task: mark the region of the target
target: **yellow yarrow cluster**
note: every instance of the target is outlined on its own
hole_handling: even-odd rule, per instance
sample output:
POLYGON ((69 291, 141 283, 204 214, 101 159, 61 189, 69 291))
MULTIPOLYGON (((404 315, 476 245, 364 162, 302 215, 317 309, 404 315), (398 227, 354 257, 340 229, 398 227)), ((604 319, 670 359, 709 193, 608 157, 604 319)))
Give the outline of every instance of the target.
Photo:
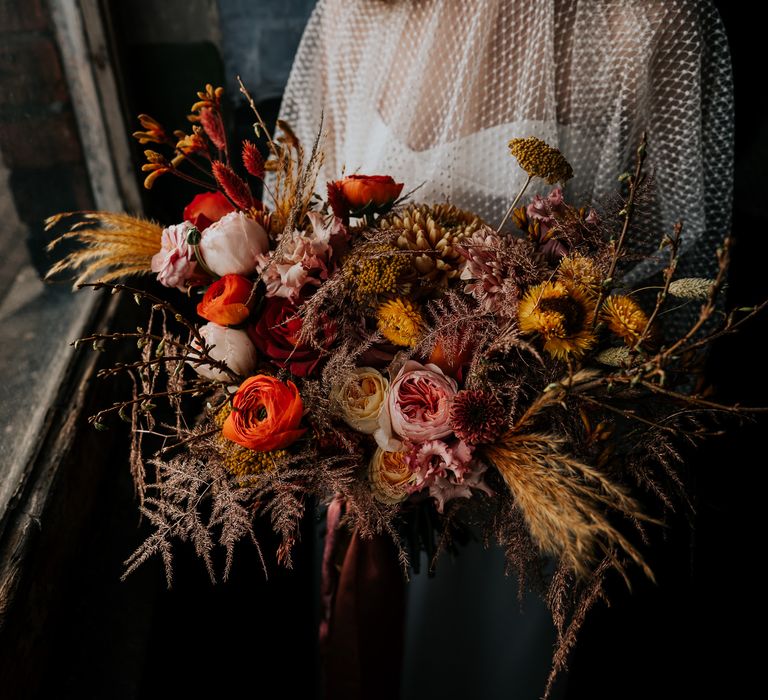
POLYGON ((512 156, 516 158, 521 168, 531 177, 539 177, 551 184, 558 182, 564 183, 573 177, 572 168, 561 152, 540 139, 532 136, 527 138, 518 138, 510 140, 508 144, 512 156))
POLYGON ((398 283, 401 277, 410 267, 409 255, 403 254, 386 254, 387 248, 383 246, 378 250, 374 251, 371 256, 354 262, 350 267, 350 273, 355 285, 354 293, 358 299, 382 294, 395 293, 398 288, 398 283))
POLYGON ((379 330, 386 339, 397 345, 405 347, 413 347, 417 344, 427 327, 423 315, 417 306, 407 298, 396 298, 380 305, 377 311, 377 325, 379 330))
POLYGON ((268 452, 259 452, 231 443, 224 453, 224 464, 228 471, 234 475, 242 478, 248 476, 255 475, 275 468, 280 460, 286 457, 288 453, 284 450, 276 450, 268 452))

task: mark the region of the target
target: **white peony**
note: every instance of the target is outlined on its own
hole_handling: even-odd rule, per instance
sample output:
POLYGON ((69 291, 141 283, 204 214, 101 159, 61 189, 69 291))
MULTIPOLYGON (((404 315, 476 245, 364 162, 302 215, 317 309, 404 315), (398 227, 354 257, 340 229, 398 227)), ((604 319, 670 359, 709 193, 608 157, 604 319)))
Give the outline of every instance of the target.
POLYGON ((206 266, 217 275, 236 274, 248 276, 256 270, 257 264, 269 250, 269 236, 261 225, 241 212, 231 212, 209 226, 203 231, 199 246, 206 266))
MULTIPOLYGON (((208 323, 200 328, 200 334, 208 345, 212 346, 209 352, 210 357, 218 361, 223 361, 234 372, 244 377, 248 377, 255 369, 257 364, 257 351, 250 339, 244 331, 221 326, 214 323, 208 323)), ((198 365, 194 362, 188 361, 199 375, 208 379, 216 381, 232 381, 230 377, 222 370, 207 364, 198 365)), ((198 344, 193 342, 193 346, 199 349, 198 344)))

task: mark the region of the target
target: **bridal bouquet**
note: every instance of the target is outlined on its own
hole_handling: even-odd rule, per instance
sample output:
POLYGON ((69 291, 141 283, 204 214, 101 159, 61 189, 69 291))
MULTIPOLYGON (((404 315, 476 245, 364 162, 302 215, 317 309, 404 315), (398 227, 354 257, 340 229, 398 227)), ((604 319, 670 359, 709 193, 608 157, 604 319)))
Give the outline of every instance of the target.
MULTIPOLYGON (((609 569, 628 577, 632 565, 652 577, 640 551, 645 530, 686 494, 675 469, 681 442, 706 434, 710 416, 720 412, 741 413, 692 390, 703 352, 715 338, 733 331, 762 307, 725 314, 717 306, 728 264, 728 240, 718 253, 719 273, 713 280, 675 277, 683 226, 662 234, 658 285, 640 290, 625 286, 621 277, 640 249, 632 223, 648 197, 650 182, 644 171, 645 145, 640 143, 633 172, 618 173, 616 207, 580 208, 568 202, 558 185, 572 178, 571 167, 560 152, 534 137, 510 140, 510 168, 521 167, 528 179, 501 222, 488 222, 449 203, 415 203, 389 175, 350 175, 329 183, 323 198, 314 189, 323 154, 319 140, 307 151, 283 122, 272 139, 256 113, 256 136, 267 141, 263 152, 253 143, 231 144, 224 133, 220 88, 207 87, 192 108, 190 132, 169 133, 151 117, 140 115, 147 189, 161 176, 179 176, 202 190, 167 227, 120 213, 67 213, 50 218, 49 227, 71 216, 77 222, 59 238, 81 244, 51 270, 80 269, 78 284, 130 294, 148 310, 146 323, 130 332, 94 335, 77 342, 131 341, 138 346, 137 360, 101 370, 103 377, 129 376, 133 395, 93 416, 94 426, 104 429, 118 416, 130 423, 133 437, 130 459, 141 510, 155 530, 126 562, 128 574, 154 554, 162 556, 170 584, 174 540, 190 540, 214 578, 216 549, 223 548, 227 577, 238 541, 255 538, 255 519, 267 518, 280 539, 277 560, 288 566, 309 499, 334 504, 338 528, 392 538, 405 572, 424 548, 434 557, 472 528, 499 542, 522 577, 554 560, 559 567, 550 580, 553 605, 592 599, 609 569), (668 309, 685 304, 696 307, 687 331, 670 335, 662 323, 668 309), (545 195, 522 199, 534 178, 555 186, 545 195), (149 274, 159 283, 128 287, 118 279, 149 274), (640 493, 658 498, 653 517, 639 502, 640 493), (268 206, 254 196, 262 186, 268 206)), ((573 628, 563 625, 560 643, 567 649, 573 628)))

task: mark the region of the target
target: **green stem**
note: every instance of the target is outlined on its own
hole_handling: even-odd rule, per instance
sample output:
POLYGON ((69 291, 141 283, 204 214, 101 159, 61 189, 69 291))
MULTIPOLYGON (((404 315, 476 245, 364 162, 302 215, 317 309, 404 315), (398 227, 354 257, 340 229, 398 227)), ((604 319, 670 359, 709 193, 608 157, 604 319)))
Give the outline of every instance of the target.
POLYGON ((529 175, 522 188, 515 198, 505 214, 501 222, 495 232, 499 234, 510 216, 533 179, 533 175, 529 175))

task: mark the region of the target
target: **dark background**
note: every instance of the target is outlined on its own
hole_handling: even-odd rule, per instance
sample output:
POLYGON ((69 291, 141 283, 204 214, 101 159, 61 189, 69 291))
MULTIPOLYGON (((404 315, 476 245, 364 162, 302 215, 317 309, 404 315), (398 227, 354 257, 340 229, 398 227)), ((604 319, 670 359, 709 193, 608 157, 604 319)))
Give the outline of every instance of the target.
MULTIPOLYGON (((41 672, 25 693, 9 697, 135 698, 185 695, 218 697, 234 692, 266 697, 275 681, 287 697, 313 697, 315 682, 314 586, 311 563, 316 546, 309 520, 293 573, 270 564, 270 579, 265 581, 254 551, 239 550, 231 581, 212 588, 202 565, 182 547, 177 558, 174 590, 167 592, 161 565, 152 561, 124 583, 120 583, 121 562, 141 539, 127 465, 116 459, 98 470, 92 496, 79 513, 78 527, 67 535, 72 554, 57 575, 52 607, 35 613, 46 616, 38 646, 41 672)), ((714 439, 687 460, 687 475, 695 489, 696 509, 693 532, 683 515, 654 540, 650 562, 659 580, 655 585, 635 577, 631 594, 618 582, 609 588, 610 608, 600 605, 590 614, 572 661, 566 698, 750 697, 760 658, 758 646, 749 641, 765 611, 762 582, 755 569, 763 532, 761 520, 766 460, 761 446, 768 424, 763 418, 714 439)), ((730 39, 735 77, 736 111, 736 172, 733 228, 735 243, 728 294, 731 305, 749 305, 768 296, 762 237, 768 231, 765 166, 768 148, 764 100, 755 70, 762 65, 763 28, 734 3, 718 3, 730 39)), ((126 113, 148 112, 170 127, 179 127, 196 91, 203 83, 224 84, 224 70, 214 45, 140 45, 116 33, 116 49, 121 58, 126 113)), ((723 400, 738 397, 745 403, 766 404, 768 382, 761 340, 765 317, 738 336, 721 343, 710 356, 709 373, 723 400)), ((161 220, 175 220, 177 209, 196 192, 165 178, 145 198, 147 213, 161 220)), ((112 455, 127 455, 127 440, 116 429, 110 437, 90 435, 72 457, 72 470, 109 446, 112 455)), ((251 121, 241 108, 230 109, 231 126, 241 128, 251 121)), ((127 3, 113 3, 120 27, 129 21, 127 3)), ((261 104, 266 119, 274 118, 279 102, 273 98, 261 104)), ((265 553, 273 550, 267 527, 260 532, 265 553)), ((100 394, 92 402, 103 406, 106 397, 100 394)))

